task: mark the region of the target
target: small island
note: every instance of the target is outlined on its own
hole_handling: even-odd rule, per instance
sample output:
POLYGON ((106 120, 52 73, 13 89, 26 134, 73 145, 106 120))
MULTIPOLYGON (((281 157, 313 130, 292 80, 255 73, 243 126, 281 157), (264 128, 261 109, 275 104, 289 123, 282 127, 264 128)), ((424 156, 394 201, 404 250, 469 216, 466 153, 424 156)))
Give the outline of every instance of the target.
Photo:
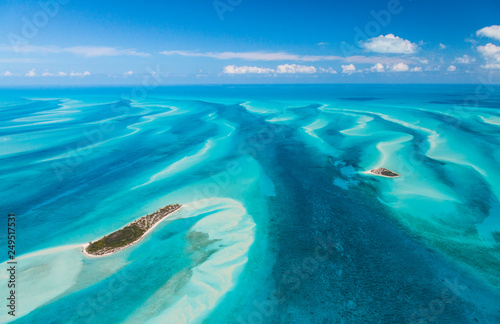
POLYGON ((83 245, 83 253, 88 256, 99 257, 115 253, 128 247, 138 242, 158 224, 169 215, 183 207, 177 203, 173 205, 168 205, 151 214, 142 217, 128 224, 124 227, 98 240, 83 245))
POLYGON ((379 176, 391 178, 400 177, 401 175, 397 173, 392 171, 385 168, 375 168, 377 169, 373 169, 367 172, 368 173, 379 176))

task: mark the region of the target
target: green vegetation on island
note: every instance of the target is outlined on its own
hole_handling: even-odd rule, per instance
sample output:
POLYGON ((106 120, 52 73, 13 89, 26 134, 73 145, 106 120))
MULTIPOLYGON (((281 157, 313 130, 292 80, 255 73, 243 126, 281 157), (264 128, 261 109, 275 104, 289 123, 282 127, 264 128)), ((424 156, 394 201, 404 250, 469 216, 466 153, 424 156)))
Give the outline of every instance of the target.
POLYGON ((400 177, 400 174, 397 173, 392 171, 385 168, 375 168, 377 169, 370 170, 370 173, 381 176, 393 178, 394 177, 400 177))
POLYGON ((182 207, 178 204, 168 205, 151 214, 142 217, 120 229, 96 241, 90 243, 84 247, 84 252, 93 256, 100 256, 117 252, 136 243, 152 228, 160 221, 170 214, 182 207))

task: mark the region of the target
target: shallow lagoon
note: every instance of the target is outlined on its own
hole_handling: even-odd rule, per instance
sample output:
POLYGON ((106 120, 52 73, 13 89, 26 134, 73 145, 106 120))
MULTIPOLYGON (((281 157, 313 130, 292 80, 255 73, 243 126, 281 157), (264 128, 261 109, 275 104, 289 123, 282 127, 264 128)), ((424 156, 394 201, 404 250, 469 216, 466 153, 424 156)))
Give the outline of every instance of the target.
POLYGON ((298 323, 409 322, 430 321, 462 323, 493 323, 500 320, 500 170, 499 87, 474 103, 476 86, 305 85, 301 86, 236 86, 168 87, 148 91, 146 98, 130 98, 131 88, 44 89, 11 89, 0 93, 1 198, 5 211, 18 214, 19 292, 19 322, 92 323, 158 323, 298 323), (174 202, 190 207, 158 226, 140 243, 114 255, 97 259, 85 257, 78 246, 112 232, 131 221, 174 202), (375 167, 385 167, 402 175, 394 180, 361 173, 375 167))

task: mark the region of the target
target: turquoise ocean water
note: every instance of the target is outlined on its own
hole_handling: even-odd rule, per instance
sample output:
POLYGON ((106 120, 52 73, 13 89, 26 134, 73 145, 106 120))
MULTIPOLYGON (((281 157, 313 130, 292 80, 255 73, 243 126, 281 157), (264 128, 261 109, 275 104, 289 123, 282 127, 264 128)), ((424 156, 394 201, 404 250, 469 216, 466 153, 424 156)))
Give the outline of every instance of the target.
MULTIPOLYGON (((31 323, 476 323, 499 323, 500 315, 500 87, 487 85, 280 85, 271 86, 188 86, 152 88, 33 88, 0 90, 0 194, 2 214, 17 214, 18 305, 15 319, 0 311, 0 322, 31 323), (141 243, 108 257, 90 258, 82 254, 81 245, 115 231, 131 221, 174 202, 185 207, 158 226, 141 243), (400 178, 388 179, 363 173, 379 166, 401 173, 400 178)), ((0 276, 7 280, 7 253, 3 254, 0 276)), ((7 246, 6 233, 0 235, 0 245, 7 246)), ((0 294, 7 297, 7 286, 2 284, 0 294)))

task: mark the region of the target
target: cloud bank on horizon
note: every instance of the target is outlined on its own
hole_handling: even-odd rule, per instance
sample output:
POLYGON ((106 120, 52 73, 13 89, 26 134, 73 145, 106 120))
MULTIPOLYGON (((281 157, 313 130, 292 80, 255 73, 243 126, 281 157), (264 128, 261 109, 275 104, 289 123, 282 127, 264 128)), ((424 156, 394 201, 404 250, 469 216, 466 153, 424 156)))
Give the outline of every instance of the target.
POLYGON ((102 20, 103 16, 110 17, 114 3, 102 4, 92 0, 84 4, 59 0, 44 0, 35 6, 3 4, 8 17, 0 25, 6 32, 0 41, 0 84, 44 84, 72 82, 94 84, 137 83, 153 70, 158 70, 171 83, 254 83, 299 82, 472 82, 485 75, 500 75, 500 5, 493 1, 486 1, 483 9, 460 0, 456 5, 456 19, 440 9, 429 12, 426 0, 418 4, 396 0, 375 4, 363 0, 356 4, 309 4, 302 8, 299 3, 289 4, 280 15, 272 9, 279 8, 279 3, 266 5, 270 12, 260 12, 260 20, 254 19, 255 10, 264 8, 261 1, 229 7, 212 7, 212 16, 205 3, 197 2, 191 6, 206 10, 198 12, 188 4, 169 4, 154 2, 140 6, 133 2, 124 2, 110 21, 102 20), (170 10, 163 19, 158 11, 159 7, 170 10), (461 14, 475 19, 460 20, 461 14), (294 21, 293 17, 302 17, 302 22, 294 21), (449 28, 440 26, 444 19, 449 28), (95 15, 85 15, 90 9, 95 15))

